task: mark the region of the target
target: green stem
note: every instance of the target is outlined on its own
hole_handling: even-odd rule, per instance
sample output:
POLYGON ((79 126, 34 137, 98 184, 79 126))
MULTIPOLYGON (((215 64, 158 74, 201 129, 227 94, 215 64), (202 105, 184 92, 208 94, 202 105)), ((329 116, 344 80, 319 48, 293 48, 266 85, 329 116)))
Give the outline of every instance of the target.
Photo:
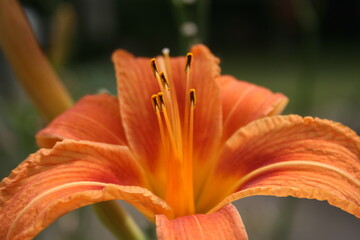
POLYGON ((95 211, 98 217, 102 222, 118 239, 123 240, 145 240, 145 237, 140 229, 129 214, 126 213, 118 202, 114 201, 108 201, 106 202, 101 202, 93 205, 95 211))

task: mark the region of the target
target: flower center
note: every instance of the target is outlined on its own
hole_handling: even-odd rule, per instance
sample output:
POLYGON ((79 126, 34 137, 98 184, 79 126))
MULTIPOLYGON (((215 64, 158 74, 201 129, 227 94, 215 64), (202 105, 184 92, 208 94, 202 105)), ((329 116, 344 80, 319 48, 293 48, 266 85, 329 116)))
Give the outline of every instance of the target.
POLYGON ((152 105, 157 116, 162 146, 162 156, 166 161, 166 189, 165 200, 174 210, 175 217, 192 214, 195 212, 193 186, 193 139, 194 117, 194 111, 196 103, 196 98, 195 89, 190 89, 190 72, 193 55, 190 53, 187 54, 186 59, 185 71, 186 75, 185 82, 184 111, 183 115, 180 114, 174 81, 171 76, 171 67, 169 53, 169 49, 163 49, 163 56, 165 70, 160 72, 155 59, 151 59, 151 66, 161 91, 151 96, 152 105))

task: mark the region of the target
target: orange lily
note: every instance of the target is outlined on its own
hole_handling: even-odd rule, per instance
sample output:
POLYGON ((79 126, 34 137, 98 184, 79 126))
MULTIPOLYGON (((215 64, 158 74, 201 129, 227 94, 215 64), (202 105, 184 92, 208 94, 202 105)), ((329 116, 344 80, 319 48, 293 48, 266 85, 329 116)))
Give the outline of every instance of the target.
POLYGON ((37 143, 44 148, 31 155, 0 183, 0 239, 30 239, 63 214, 79 207, 97 202, 118 199, 127 201, 156 223, 158 239, 210 239, 248 239, 239 214, 230 203, 237 199, 253 195, 291 196, 324 200, 360 218, 360 139, 351 129, 332 121, 294 115, 284 116, 273 116, 283 111, 288 99, 283 95, 249 83, 237 80, 230 76, 221 76, 218 61, 205 46, 196 45, 186 57, 170 58, 167 51, 156 59, 138 58, 122 50, 116 51, 113 56, 118 84, 118 98, 105 94, 86 96, 73 107, 58 117, 37 135, 37 143))

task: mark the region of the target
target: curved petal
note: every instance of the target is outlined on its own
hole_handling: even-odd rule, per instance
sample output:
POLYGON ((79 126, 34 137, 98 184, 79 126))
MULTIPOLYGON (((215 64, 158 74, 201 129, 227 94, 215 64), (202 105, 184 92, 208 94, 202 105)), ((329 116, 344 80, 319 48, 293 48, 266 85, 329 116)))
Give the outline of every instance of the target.
POLYGON ((154 171, 159 163, 155 161, 159 159, 160 139, 160 134, 156 115, 153 109, 150 97, 160 91, 153 73, 151 67, 149 58, 135 57, 131 54, 123 50, 118 50, 113 53, 112 59, 115 67, 117 80, 120 109, 125 130, 129 145, 132 151, 139 160, 142 161, 142 165, 153 171, 154 171))
POLYGON ((223 118, 223 134, 222 138, 224 142, 229 138, 240 128, 257 119, 268 116, 279 114, 284 110, 288 102, 288 98, 280 93, 274 93, 266 88, 249 83, 244 81, 240 81, 231 76, 221 76, 216 79, 220 83, 223 118))
POLYGON ((295 197, 312 198, 320 200, 326 200, 331 204, 340 208, 360 218, 360 138, 350 129, 340 124, 327 120, 291 115, 289 116, 277 116, 264 118, 253 122, 240 130, 231 138, 227 142, 222 152, 221 158, 213 179, 209 184, 212 188, 199 206, 205 211, 213 207, 223 199, 227 197, 222 203, 212 210, 213 211, 230 201, 240 197, 252 195, 267 195, 286 196, 290 195, 295 197), (216 190, 220 186, 224 189, 228 189, 227 193, 220 193, 216 190))
POLYGON ((156 114, 153 109, 151 100, 151 96, 159 92, 159 87, 152 72, 149 58, 135 57, 131 54, 123 50, 118 50, 113 53, 112 58, 116 72, 120 110, 123 124, 129 147, 134 155, 147 172, 149 181, 153 189, 154 193, 163 198, 165 193, 164 187, 166 183, 165 161, 161 154, 161 150, 160 132, 156 114))
POLYGON ((173 220, 168 220, 166 216, 162 215, 156 215, 157 234, 158 240, 166 240, 179 239, 177 240, 188 239, 206 240, 210 239, 223 240, 231 239, 244 240, 248 239, 242 220, 238 212, 234 206, 229 203, 221 208, 221 209, 214 213, 206 215, 202 214, 180 217, 173 220))
POLYGON ((56 142, 64 139, 87 140, 112 144, 126 145, 126 140, 123 127, 121 121, 118 102, 115 97, 105 94, 99 95, 89 95, 84 97, 74 106, 56 118, 45 128, 36 135, 37 142, 40 147, 51 148, 56 142))
POLYGON ((132 156, 127 147, 104 144, 99 144, 83 141, 65 140, 56 144, 53 149, 42 149, 31 155, 13 171, 11 175, 0 183, 0 239, 31 239, 60 216, 72 210, 88 204, 115 199, 122 199, 132 204, 149 217, 153 218, 155 214, 164 214, 171 217, 171 211, 163 201, 146 189, 147 185, 142 170, 132 156))

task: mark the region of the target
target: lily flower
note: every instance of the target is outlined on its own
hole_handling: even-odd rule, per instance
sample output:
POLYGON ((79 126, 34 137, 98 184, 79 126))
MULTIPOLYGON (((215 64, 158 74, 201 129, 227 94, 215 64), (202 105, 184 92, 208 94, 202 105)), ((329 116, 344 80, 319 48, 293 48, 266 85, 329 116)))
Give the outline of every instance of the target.
POLYGON ((163 50, 163 55, 152 59, 134 56, 123 50, 117 50, 112 57, 115 66, 118 88, 118 98, 105 94, 85 96, 74 106, 55 119, 36 135, 37 143, 42 149, 31 155, 0 183, 0 239, 31 239, 63 214, 85 205, 108 200, 121 199, 131 204, 156 224, 158 239, 247 239, 247 235, 239 214, 231 202, 238 199, 254 195, 290 196, 322 200, 360 218, 360 138, 350 129, 333 121, 295 115, 279 116, 289 100, 282 94, 272 92, 268 89, 227 76, 220 75, 219 61, 204 45, 197 45, 184 57, 170 58, 168 50, 163 50))

